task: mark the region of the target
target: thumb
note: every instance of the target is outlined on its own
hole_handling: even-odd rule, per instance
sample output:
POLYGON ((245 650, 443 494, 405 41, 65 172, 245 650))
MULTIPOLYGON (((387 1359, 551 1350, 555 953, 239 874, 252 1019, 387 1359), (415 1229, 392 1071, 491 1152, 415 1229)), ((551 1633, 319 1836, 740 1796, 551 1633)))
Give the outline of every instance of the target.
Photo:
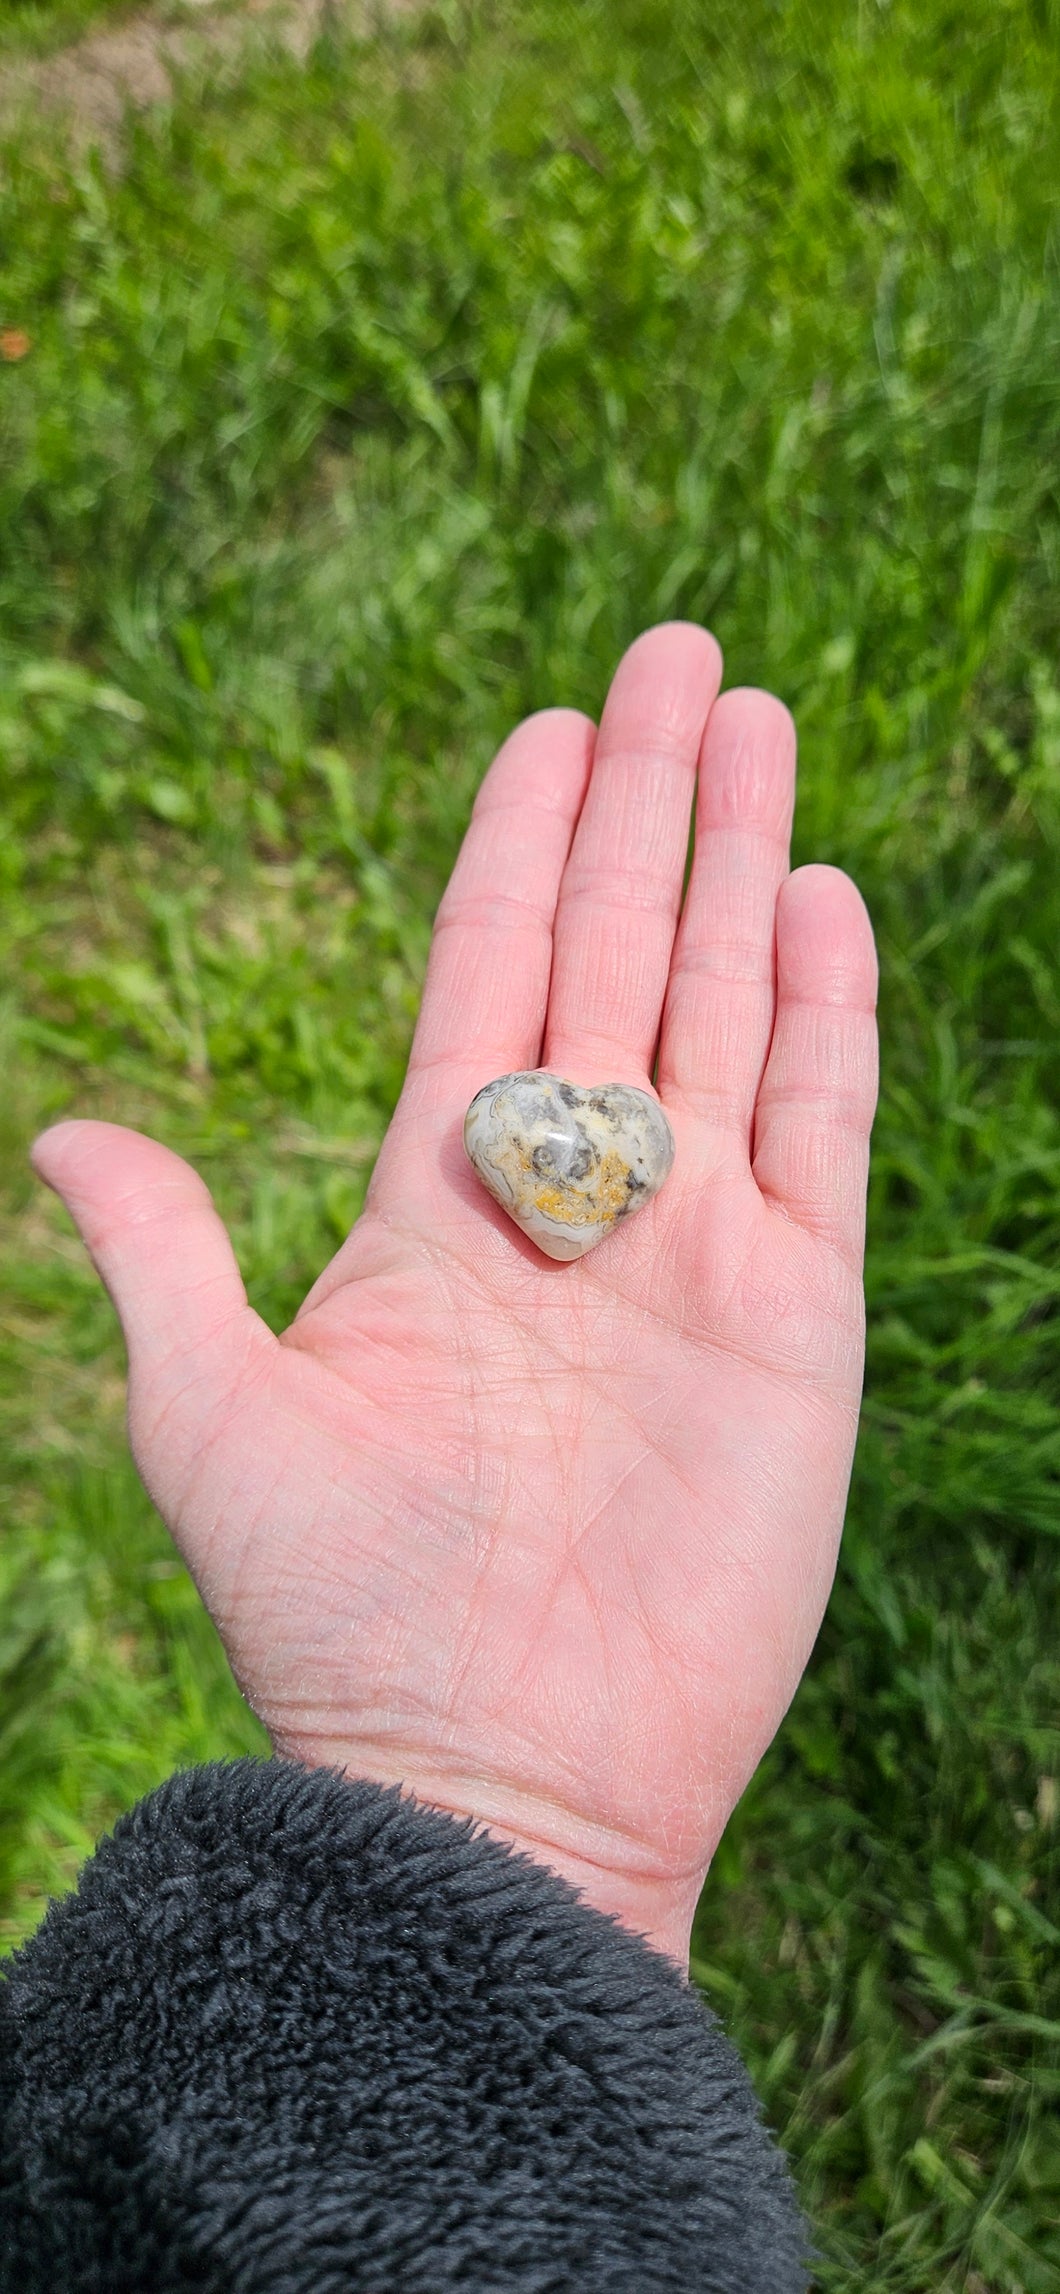
MULTIPOLYGON (((131 1436, 142 1470, 151 1462, 140 1455, 165 1415, 168 1441, 176 1435, 175 1449, 193 1451, 202 1435, 208 1406, 230 1396, 249 1367, 249 1358, 276 1342, 250 1308, 229 1239, 204 1182, 186 1162, 162 1145, 124 1127, 96 1121, 68 1121, 42 1134, 31 1151, 34 1169, 65 1203, 118 1311, 129 1357, 131 1436)), ((144 1473, 155 1497, 155 1475, 144 1473)))

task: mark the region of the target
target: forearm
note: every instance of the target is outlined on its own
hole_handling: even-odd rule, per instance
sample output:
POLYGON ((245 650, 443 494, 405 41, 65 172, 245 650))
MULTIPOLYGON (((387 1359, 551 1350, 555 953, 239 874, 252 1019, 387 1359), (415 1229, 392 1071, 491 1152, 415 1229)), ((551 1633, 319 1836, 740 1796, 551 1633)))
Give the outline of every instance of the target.
POLYGON ((782 2161, 762 2130, 747 2075, 716 2024, 669 1961, 583 1903, 544 1867, 378 1786, 277 1762, 201 1770, 172 1780, 124 1821, 11 1968, 0 1992, 0 2285, 6 2294, 211 2288, 237 2294, 323 2294, 332 2288, 436 2294, 449 2285, 485 2291, 792 2294, 805 2286, 804 2238, 782 2161))

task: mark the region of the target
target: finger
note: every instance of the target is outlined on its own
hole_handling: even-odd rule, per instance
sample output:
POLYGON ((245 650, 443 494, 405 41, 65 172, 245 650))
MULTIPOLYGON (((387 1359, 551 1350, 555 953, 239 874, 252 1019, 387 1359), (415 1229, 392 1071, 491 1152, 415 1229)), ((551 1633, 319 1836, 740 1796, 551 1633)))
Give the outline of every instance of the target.
POLYGON ((755 1102, 771 1040, 775 1006, 775 921, 778 890, 788 870, 795 773, 795 732, 788 710, 766 691, 732 689, 721 696, 710 713, 700 759, 693 866, 673 954, 660 1046, 658 1088, 666 1103, 678 1099, 693 1112, 735 1129, 748 1146, 755 1102))
POLYGON ((129 1129, 101 1122, 73 1121, 56 1126, 36 1140, 32 1159, 38 1174, 64 1201, 117 1308, 129 1356, 131 1429, 144 1441, 179 1397, 186 1440, 196 1441, 206 1397, 218 1403, 246 1368, 248 1352, 276 1343, 249 1306, 229 1239, 202 1180, 191 1167, 163 1146, 129 1129))
POLYGON ((828 1241, 858 1266, 863 1250, 869 1139, 877 1096, 876 959, 871 924, 857 888, 842 872, 822 865, 799 869, 784 881, 777 904, 777 1009, 772 1042, 755 1112, 753 1171, 761 1192, 794 1220, 828 1241))
POLYGON ((452 1097, 458 1080, 470 1077, 475 1088, 505 1072, 538 1065, 552 959, 552 930, 559 888, 590 771, 595 733, 592 721, 572 709, 543 711, 522 723, 503 746, 481 786, 455 868, 438 910, 420 1015, 409 1064, 409 1080, 418 1085, 435 1070, 440 1094, 452 1097))
POLYGON ((621 661, 607 698, 597 742, 591 779, 562 884, 556 916, 544 1064, 574 1080, 641 1081, 651 1073, 681 896, 696 770, 703 729, 721 678, 721 652, 709 632, 677 622, 653 629, 638 639, 621 661))

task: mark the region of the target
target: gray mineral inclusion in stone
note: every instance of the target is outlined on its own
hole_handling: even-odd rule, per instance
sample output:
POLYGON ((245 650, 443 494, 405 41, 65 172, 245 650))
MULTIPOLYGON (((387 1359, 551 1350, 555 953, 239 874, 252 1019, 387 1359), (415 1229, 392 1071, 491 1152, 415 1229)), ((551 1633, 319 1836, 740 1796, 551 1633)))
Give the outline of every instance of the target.
POLYGON ((671 1170, 675 1150, 672 1130, 660 1105, 647 1093, 620 1083, 582 1088, 544 1070, 508 1074, 482 1087, 466 1114, 463 1137, 467 1156, 484 1186, 526 1235, 551 1259, 568 1261, 582 1257, 624 1219, 655 1197, 671 1170))

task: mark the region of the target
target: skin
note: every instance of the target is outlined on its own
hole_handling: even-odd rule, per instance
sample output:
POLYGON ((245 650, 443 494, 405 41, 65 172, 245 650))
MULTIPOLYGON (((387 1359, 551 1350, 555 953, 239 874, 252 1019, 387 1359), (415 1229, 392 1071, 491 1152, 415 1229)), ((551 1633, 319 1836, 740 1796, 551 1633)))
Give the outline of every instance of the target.
POLYGON ((722 657, 705 630, 671 623, 642 635, 619 664, 598 731, 577 712, 546 710, 513 733, 487 775, 439 914, 408 1075, 359 1221, 280 1338, 250 1310, 226 1233, 196 1172, 160 1144, 119 1126, 67 1121, 37 1141, 35 1167, 67 1204, 119 1312, 129 1354, 129 1434, 140 1473, 200 1586, 243 1690, 282 1755, 390 1783, 486 1824, 684 1965, 697 1895, 722 1828, 786 1710, 813 1644, 833 1576, 857 1423, 863 1364, 862 1254, 868 1141, 876 1094, 875 957, 867 913, 852 882, 831 867, 788 868, 796 741, 788 711, 763 691, 719 691, 722 657), (677 1138, 676 1165, 659 1198, 577 1264, 546 1262, 488 1198, 463 1158, 461 1120, 474 1093, 495 1075, 543 1065, 579 1084, 655 1082, 677 1138), (682 883, 693 800, 696 856, 682 913, 682 883))

